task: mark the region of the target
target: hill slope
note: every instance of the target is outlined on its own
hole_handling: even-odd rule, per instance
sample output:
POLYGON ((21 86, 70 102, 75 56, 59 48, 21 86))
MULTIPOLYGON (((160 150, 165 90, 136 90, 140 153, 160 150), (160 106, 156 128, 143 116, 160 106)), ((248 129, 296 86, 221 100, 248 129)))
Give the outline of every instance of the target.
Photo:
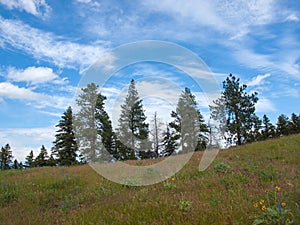
MULTIPOLYGON (((300 224, 299 216, 300 194, 300 134, 266 141, 228 149, 220 152, 217 158, 207 171, 201 172, 197 169, 202 152, 195 153, 189 163, 178 173, 173 177, 164 182, 149 186, 137 187, 129 187, 111 182, 101 177, 87 165, 71 167, 41 168, 36 168, 20 171, 6 171, 0 172, 0 225, 43 224, 181 224, 251 224, 262 212, 260 203, 256 209, 253 205, 261 200, 265 200, 264 205, 277 207, 277 203, 285 202, 287 205, 282 208, 291 210, 287 217, 293 218, 294 224, 300 224), (276 197, 276 202, 272 202, 274 197, 276 197), (276 185, 281 188, 276 190, 276 185)), ((132 161, 133 164, 140 165, 141 162, 132 161)), ((141 163, 148 164, 153 162, 149 160, 141 163)))

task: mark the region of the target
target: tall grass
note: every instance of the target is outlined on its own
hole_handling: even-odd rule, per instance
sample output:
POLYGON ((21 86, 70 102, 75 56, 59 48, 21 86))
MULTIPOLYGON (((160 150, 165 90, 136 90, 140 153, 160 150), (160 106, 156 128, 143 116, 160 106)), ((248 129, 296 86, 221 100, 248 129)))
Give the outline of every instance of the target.
MULTIPOLYGON (((45 224, 162 224, 251 224, 261 216, 262 210, 253 206, 257 201, 265 196, 267 191, 272 191, 278 185, 284 193, 284 201, 295 224, 300 224, 300 216, 298 207, 300 203, 300 134, 251 144, 240 147, 234 147, 220 152, 217 158, 205 172, 197 170, 202 153, 196 152, 188 164, 178 173, 164 182, 149 186, 131 187, 110 182, 99 175, 87 165, 70 167, 42 168, 36 168, 20 171, 0 171, 0 225, 45 224)), ((155 159, 128 163, 143 165, 154 163, 155 159)), ((150 176, 153 171, 148 171, 150 176)))

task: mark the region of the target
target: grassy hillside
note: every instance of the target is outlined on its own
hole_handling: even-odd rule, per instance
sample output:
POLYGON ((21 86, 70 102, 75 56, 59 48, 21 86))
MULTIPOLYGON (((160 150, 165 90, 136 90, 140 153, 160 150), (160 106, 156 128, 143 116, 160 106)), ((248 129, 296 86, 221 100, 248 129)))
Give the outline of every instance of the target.
MULTIPOLYGON (((129 187, 111 182, 101 177, 87 165, 71 167, 43 168, 36 168, 20 171, 6 171, 0 172, 0 225, 43 224, 157 224, 161 225, 178 224, 252 224, 255 219, 267 213, 270 214, 274 213, 273 220, 277 216, 278 221, 288 218, 296 224, 300 224, 300 213, 296 206, 300 204, 300 134, 229 149, 220 152, 217 158, 207 171, 201 172, 197 169, 202 153, 198 151, 183 169, 173 177, 162 183, 149 186, 137 187, 129 187), (276 214, 278 206, 282 212, 276 214), (266 208, 265 212, 261 209, 265 204, 266 208), (274 206, 275 212, 270 209, 274 206)), ((148 160, 143 162, 144 164, 154 163, 148 160)), ((129 162, 140 166, 141 162, 129 162)), ((285 224, 281 221, 276 223, 285 224)))

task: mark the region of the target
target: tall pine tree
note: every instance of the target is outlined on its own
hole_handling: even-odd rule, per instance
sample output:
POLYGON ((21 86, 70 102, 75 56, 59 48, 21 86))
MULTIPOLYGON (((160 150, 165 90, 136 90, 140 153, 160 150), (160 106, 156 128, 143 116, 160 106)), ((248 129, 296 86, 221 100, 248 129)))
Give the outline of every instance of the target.
POLYGON ((55 134, 56 139, 54 142, 54 151, 57 155, 58 159, 57 160, 59 165, 67 165, 67 166, 76 164, 76 160, 77 154, 78 149, 76 141, 75 136, 73 125, 73 119, 72 108, 68 107, 66 111, 63 114, 59 123, 55 126, 59 128, 56 135, 55 134))
POLYGON ((190 152, 196 150, 201 150, 205 149, 208 138, 207 137, 208 128, 204 121, 203 117, 198 108, 197 103, 194 96, 191 92, 189 88, 185 88, 181 94, 177 104, 176 111, 171 111, 171 117, 173 117, 173 121, 169 123, 169 125, 175 135, 173 137, 177 138, 179 142, 178 142, 181 149, 181 152, 185 153, 190 152))
POLYGON ((264 140, 268 138, 274 137, 276 133, 275 128, 275 126, 271 123, 269 118, 264 113, 262 120, 262 129, 261 133, 262 135, 262 139, 264 140))
POLYGON ((113 130, 111 121, 108 114, 105 110, 105 104, 104 102, 107 98, 100 93, 97 95, 97 99, 95 107, 95 120, 97 132, 101 139, 102 147, 99 151, 99 156, 102 162, 103 161, 108 161, 112 160, 112 156, 117 159, 119 159, 119 157, 117 149, 117 143, 116 136, 113 130))
POLYGON ((12 162, 13 157, 12 154, 11 148, 9 144, 6 144, 5 146, 1 148, 0 157, 0 169, 3 170, 10 169, 12 162))
POLYGON ((99 155, 99 150, 101 141, 98 134, 95 119, 96 108, 96 104, 98 96, 98 86, 94 83, 90 83, 86 87, 81 89, 81 93, 78 96, 76 100, 77 108, 75 116, 74 124, 76 133, 76 137, 80 151, 83 156, 87 162, 95 161, 99 155))
POLYGON ((25 167, 26 167, 30 168, 34 166, 33 162, 34 164, 34 156, 33 151, 32 149, 27 157, 26 155, 25 162, 25 167))
POLYGON ((219 115, 225 115, 226 119, 226 132, 229 136, 226 141, 230 144, 234 144, 241 145, 247 142, 247 140, 252 140, 250 131, 253 129, 255 129, 254 126, 257 121, 257 117, 255 114, 255 104, 258 102, 257 93, 253 93, 249 95, 246 91, 247 85, 240 85, 239 79, 234 76, 230 74, 223 83, 224 90, 221 96, 218 100, 214 101, 214 105, 210 106, 211 113, 211 117, 215 120, 221 123, 224 123, 224 117, 219 115))
POLYGON ((127 159, 146 158, 150 157, 150 151, 151 145, 148 139, 149 133, 149 126, 146 122, 146 118, 141 100, 136 89, 134 80, 132 80, 129 87, 127 96, 123 105, 121 105, 121 112, 119 120, 118 133, 118 137, 121 143, 119 143, 119 153, 122 159, 127 159))

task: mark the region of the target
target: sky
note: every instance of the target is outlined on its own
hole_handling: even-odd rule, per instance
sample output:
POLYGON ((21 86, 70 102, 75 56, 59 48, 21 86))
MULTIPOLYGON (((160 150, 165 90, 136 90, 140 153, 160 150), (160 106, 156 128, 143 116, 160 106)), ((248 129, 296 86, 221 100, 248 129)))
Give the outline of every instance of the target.
MULTIPOLYGON (((231 73, 240 78, 240 82, 248 85, 247 92, 258 92, 259 101, 256 107, 257 116, 266 114, 274 124, 280 114, 300 113, 300 5, 298 0, 278 0, 250 1, 214 0, 210 1, 198 0, 183 1, 175 0, 146 0, 142 1, 94 0, 0 0, 0 147, 8 143, 12 146, 13 156, 22 161, 31 149, 37 154, 43 144, 50 150, 57 129, 55 126, 68 106, 74 104, 74 98, 80 82, 91 65, 102 60, 105 66, 109 67, 113 59, 107 56, 112 50, 129 43, 147 40, 153 40, 174 43, 191 51, 204 62, 221 88, 222 82, 231 73)), ((156 110, 162 121, 168 120, 170 112, 176 105, 176 99, 184 87, 188 86, 196 96, 200 110, 208 120, 209 114, 201 90, 197 88, 194 81, 187 73, 171 65, 158 62, 139 62, 120 69, 111 75, 100 91, 108 97, 106 105, 108 111, 116 126, 118 113, 114 111, 122 102, 131 79, 135 78, 137 88, 143 99, 148 120, 156 110)))

